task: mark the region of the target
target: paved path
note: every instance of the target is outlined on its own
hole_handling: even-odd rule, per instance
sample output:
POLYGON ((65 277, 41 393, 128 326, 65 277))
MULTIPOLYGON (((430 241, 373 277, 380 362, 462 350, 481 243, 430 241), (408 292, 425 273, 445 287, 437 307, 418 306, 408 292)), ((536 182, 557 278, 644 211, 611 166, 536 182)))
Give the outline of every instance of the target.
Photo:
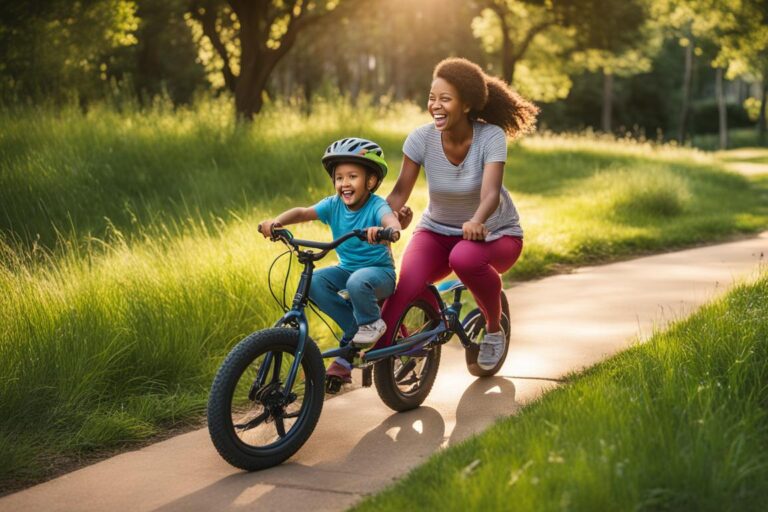
POLYGON ((250 474, 233 469, 221 460, 212 447, 205 428, 131 452, 125 453, 21 492, 0 499, 0 511, 137 511, 280 510, 343 510, 367 494, 381 489, 438 450, 482 430, 497 417, 516 413, 520 406, 556 385, 558 379, 569 372, 591 364, 651 334, 654 328, 682 317, 727 288, 735 280, 753 274, 768 253, 768 231, 757 238, 578 270, 574 273, 520 284, 508 291, 514 329, 509 359, 498 377, 476 380, 467 374, 461 349, 450 343, 443 352, 443 361, 435 388, 422 408, 397 415, 382 405, 373 389, 358 389, 328 401, 315 433, 299 453, 282 466, 250 474))

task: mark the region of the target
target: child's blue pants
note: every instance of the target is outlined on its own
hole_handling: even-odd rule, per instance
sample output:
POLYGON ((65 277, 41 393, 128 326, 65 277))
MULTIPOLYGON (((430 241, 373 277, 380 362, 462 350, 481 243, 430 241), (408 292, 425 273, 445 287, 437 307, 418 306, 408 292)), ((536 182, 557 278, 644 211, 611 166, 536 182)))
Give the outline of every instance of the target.
POLYGON ((382 267, 367 267, 352 272, 342 269, 337 266, 333 266, 316 270, 313 275, 309 293, 309 297, 321 310, 332 318, 344 331, 344 338, 351 340, 357 331, 359 325, 369 324, 380 318, 380 310, 378 300, 385 299, 393 293, 395 286, 395 273, 393 269, 382 267), (351 300, 344 300, 337 292, 343 289, 347 289, 351 300))

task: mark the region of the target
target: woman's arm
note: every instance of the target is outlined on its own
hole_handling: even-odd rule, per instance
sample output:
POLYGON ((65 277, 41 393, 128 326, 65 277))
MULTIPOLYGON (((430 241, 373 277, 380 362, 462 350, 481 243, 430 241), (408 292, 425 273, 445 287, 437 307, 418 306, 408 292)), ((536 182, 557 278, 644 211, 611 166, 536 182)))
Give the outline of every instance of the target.
POLYGON ((266 237, 270 236, 273 225, 282 226, 319 219, 317 213, 313 207, 296 207, 283 212, 273 219, 263 221, 259 225, 259 231, 266 237))
POLYGON ((420 165, 404 155, 400 172, 395 185, 391 193, 387 196, 386 200, 394 212, 399 212, 409 198, 415 185, 420 169, 420 165))
POLYGON ((498 207, 500 200, 500 194, 503 178, 504 162, 490 162, 484 166, 482 185, 481 183, 480 203, 475 213, 471 219, 463 224, 462 228, 463 232, 463 238, 469 240, 484 240, 488 233, 484 223, 498 207))

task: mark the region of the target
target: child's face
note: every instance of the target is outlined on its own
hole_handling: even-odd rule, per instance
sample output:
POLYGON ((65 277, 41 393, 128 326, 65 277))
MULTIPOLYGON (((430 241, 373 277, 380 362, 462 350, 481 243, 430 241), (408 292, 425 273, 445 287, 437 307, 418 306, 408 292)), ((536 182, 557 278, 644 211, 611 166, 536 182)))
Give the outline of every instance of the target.
POLYGON ((334 173, 334 183, 336 191, 339 195, 347 207, 352 210, 357 210, 364 204, 371 190, 375 185, 376 181, 376 177, 372 175, 370 176, 362 166, 351 163, 341 163, 336 166, 334 173))

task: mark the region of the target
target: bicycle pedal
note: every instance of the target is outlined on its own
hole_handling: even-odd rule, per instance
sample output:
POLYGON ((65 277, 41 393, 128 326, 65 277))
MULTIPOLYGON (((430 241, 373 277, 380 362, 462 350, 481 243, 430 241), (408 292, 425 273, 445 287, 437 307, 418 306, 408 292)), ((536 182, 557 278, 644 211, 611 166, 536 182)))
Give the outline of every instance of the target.
POLYGON ((343 379, 335 376, 330 376, 326 378, 325 389, 326 393, 331 394, 336 394, 340 392, 342 387, 344 383, 343 379))

